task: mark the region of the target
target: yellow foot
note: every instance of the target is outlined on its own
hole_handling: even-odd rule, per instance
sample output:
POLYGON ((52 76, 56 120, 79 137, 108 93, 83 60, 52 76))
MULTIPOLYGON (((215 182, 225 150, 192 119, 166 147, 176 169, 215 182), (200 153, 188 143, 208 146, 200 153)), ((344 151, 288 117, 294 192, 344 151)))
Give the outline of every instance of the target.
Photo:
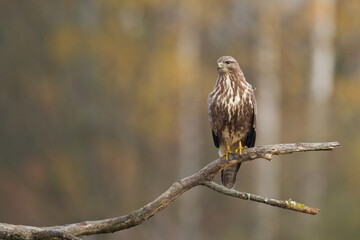
POLYGON ((221 159, 222 158, 226 156, 226 160, 228 160, 228 153, 221 155, 221 159))
POLYGON ((241 141, 239 141, 239 149, 238 147, 235 151, 235 153, 239 153, 241 155, 242 154, 242 150, 246 149, 248 147, 246 146, 242 147, 241 141))
POLYGON ((230 146, 227 146, 227 150, 226 154, 221 155, 221 159, 222 158, 226 156, 226 160, 230 160, 228 158, 229 153, 233 153, 230 151, 230 146))

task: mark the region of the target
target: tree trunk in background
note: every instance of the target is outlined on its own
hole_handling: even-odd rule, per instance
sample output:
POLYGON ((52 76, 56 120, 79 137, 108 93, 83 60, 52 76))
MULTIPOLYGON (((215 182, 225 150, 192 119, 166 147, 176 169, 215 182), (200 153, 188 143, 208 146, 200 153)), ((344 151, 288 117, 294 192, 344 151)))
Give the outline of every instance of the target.
MULTIPOLYGON (((329 120, 331 107, 330 106, 331 95, 333 90, 334 77, 335 57, 333 43, 335 36, 335 10, 336 0, 317 0, 313 2, 314 22, 311 41, 312 51, 312 66, 310 80, 310 94, 308 104, 309 119, 308 132, 308 139, 316 141, 326 141, 330 130, 329 120)), ((316 156, 314 154, 310 156, 305 167, 304 187, 303 191, 304 201, 314 206, 321 208, 322 199, 326 190, 326 162, 327 154, 323 154, 316 156)), ((307 229, 305 239, 320 239, 318 225, 321 218, 316 218, 306 219, 305 228, 307 229)))
MULTIPOLYGON (((257 140, 256 145, 275 143, 279 142, 280 130, 281 114, 279 106, 280 102, 279 58, 280 52, 279 39, 279 26, 280 12, 278 8, 278 3, 271 1, 257 1, 257 9, 258 21, 256 37, 258 44, 255 48, 255 61, 256 71, 255 76, 257 83, 256 95, 258 104, 257 133, 257 140)), ((260 162, 256 163, 256 171, 254 179, 258 194, 276 198, 280 195, 279 182, 280 161, 275 163, 260 162)), ((278 239, 278 221, 277 210, 273 208, 264 206, 259 206, 256 217, 253 235, 253 239, 278 239)))
MULTIPOLYGON (((201 151, 202 147, 201 127, 201 114, 198 89, 200 89, 199 83, 200 59, 200 41, 199 30, 196 23, 198 22, 195 18, 199 9, 199 3, 188 1, 179 1, 179 30, 178 53, 179 79, 180 84, 179 107, 179 177, 181 178, 193 173, 200 168, 201 151), (195 70, 194 66, 197 66, 195 70)), ((179 217, 180 221, 179 234, 179 239, 201 239, 199 225, 201 212, 198 191, 190 191, 179 200, 179 217)))

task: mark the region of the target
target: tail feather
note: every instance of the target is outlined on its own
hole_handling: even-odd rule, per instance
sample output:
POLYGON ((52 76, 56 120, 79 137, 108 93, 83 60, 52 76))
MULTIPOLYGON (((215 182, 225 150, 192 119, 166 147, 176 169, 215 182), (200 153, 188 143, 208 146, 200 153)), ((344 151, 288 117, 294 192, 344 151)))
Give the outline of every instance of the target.
POLYGON ((232 189, 235 185, 237 173, 241 165, 241 163, 232 166, 225 169, 221 172, 221 181, 222 185, 226 187, 227 188, 232 189))

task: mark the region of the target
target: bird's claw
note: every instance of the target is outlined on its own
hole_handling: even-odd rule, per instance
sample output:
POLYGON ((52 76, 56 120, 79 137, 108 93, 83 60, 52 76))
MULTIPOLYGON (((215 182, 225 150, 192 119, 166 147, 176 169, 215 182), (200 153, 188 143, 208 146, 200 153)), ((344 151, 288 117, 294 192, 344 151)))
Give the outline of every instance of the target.
POLYGON ((232 152, 227 152, 226 154, 221 155, 221 158, 226 157, 226 161, 230 160, 229 159, 228 157, 229 153, 230 153, 232 152))
POLYGON ((239 149, 238 147, 235 151, 236 155, 238 152, 241 156, 242 153, 242 150, 247 149, 247 146, 242 147, 242 145, 240 141, 239 143, 239 149))

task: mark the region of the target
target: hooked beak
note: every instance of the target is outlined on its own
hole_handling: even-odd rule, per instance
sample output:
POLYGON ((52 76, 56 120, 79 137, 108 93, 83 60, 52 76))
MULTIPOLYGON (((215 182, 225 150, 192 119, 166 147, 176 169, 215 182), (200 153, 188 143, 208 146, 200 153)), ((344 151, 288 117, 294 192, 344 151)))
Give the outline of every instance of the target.
POLYGON ((222 62, 218 62, 217 70, 218 68, 218 70, 222 68, 224 67, 222 66, 224 66, 222 62))

